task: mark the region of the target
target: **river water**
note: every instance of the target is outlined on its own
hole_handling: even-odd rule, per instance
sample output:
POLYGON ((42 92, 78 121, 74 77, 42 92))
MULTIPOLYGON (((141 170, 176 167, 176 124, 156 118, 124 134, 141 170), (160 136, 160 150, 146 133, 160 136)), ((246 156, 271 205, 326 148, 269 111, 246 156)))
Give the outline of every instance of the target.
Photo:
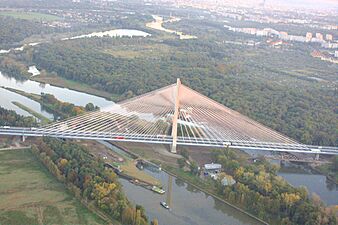
MULTIPOLYGON (((13 88, 19 90, 24 91, 28 93, 32 93, 36 94, 47 93, 52 94, 58 99, 65 102, 69 102, 78 105, 84 106, 90 102, 102 108, 105 107, 110 106, 114 104, 114 102, 106 100, 105 98, 100 97, 80 92, 72 90, 65 88, 58 87, 47 84, 43 84, 35 81, 28 80, 20 81, 12 77, 5 76, 4 74, 0 72, 0 86, 13 88)), ((5 99, 1 99, 1 105, 9 105, 8 102, 17 101, 25 105, 31 104, 31 102, 24 100, 14 95, 5 99)), ((8 94, 3 93, 3 89, 1 89, 1 96, 5 96, 8 94)), ((36 110, 38 112, 42 112, 44 111, 36 110)), ((22 114, 19 110, 18 113, 22 114)))
MULTIPOLYGON (((93 32, 93 33, 76 36, 61 39, 61 41, 65 41, 70 40, 82 38, 101 37, 131 37, 129 38, 138 37, 147 37, 152 35, 150 34, 140 30, 130 29, 113 29, 115 30, 111 30, 99 32, 93 32)), ((7 54, 11 52, 17 52, 22 51, 28 47, 31 46, 35 46, 40 44, 43 42, 33 42, 31 43, 25 44, 21 46, 15 48, 7 49, 0 49, 0 55, 3 54, 7 54)))
MULTIPOLYGON (((166 200, 166 195, 159 195, 143 188, 132 184, 125 180, 120 180, 129 199, 133 202, 144 206, 150 218, 158 218, 161 224, 216 224, 225 224, 229 225, 234 224, 238 225, 245 224, 259 224, 257 221, 204 193, 197 190, 191 186, 163 172, 156 172, 147 170, 147 172, 160 180, 166 189, 169 185, 168 180, 172 178, 172 188, 171 203, 172 211, 169 211, 160 206, 160 201, 166 200)), ((69 102, 83 106, 90 102, 101 107, 106 107, 115 103, 100 97, 63 88, 43 84, 33 81, 19 81, 13 78, 6 77, 5 75, 0 73, 0 86, 5 86, 24 91, 30 93, 41 94, 42 92, 52 94, 62 101, 69 102)), ((330 205, 334 204, 338 204, 338 186, 327 181, 325 176, 312 173, 301 168, 295 168, 287 166, 282 168, 278 175, 283 177, 294 186, 305 186, 310 192, 314 192, 321 197, 324 202, 330 205)), ((0 106, 5 108, 15 110, 18 114, 27 115, 29 114, 11 103, 13 101, 17 101, 27 106, 49 118, 53 118, 53 115, 44 111, 38 103, 18 94, 0 88, 0 106)))
POLYGON ((220 225, 224 224, 229 225, 260 224, 261 223, 239 211, 208 195, 202 192, 190 185, 177 178, 173 177, 162 171, 150 170, 144 170, 162 182, 164 190, 167 190, 164 195, 157 194, 141 187, 133 185, 128 180, 120 179, 121 184, 122 182, 124 192, 127 194, 129 200, 135 204, 139 204, 145 207, 147 215, 150 219, 157 218, 161 225, 214 225, 220 225), (160 204, 161 201, 170 202, 170 206, 171 210, 164 209, 160 204), (171 188, 170 197, 168 197, 168 187, 171 183, 171 188))
POLYGON ((278 175, 283 177, 286 180, 292 185, 297 187, 302 186, 307 187, 310 196, 314 193, 320 196, 321 200, 328 205, 338 205, 338 185, 333 182, 329 180, 324 176, 320 174, 317 174, 303 166, 296 166, 292 164, 286 166, 282 166, 278 174, 278 175))

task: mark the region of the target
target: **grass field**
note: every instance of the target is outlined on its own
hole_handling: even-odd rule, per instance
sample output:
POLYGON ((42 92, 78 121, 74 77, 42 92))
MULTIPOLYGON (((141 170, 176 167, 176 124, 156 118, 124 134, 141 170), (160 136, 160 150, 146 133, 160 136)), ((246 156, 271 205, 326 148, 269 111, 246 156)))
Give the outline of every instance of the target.
POLYGON ((15 224, 23 224, 27 225, 32 224, 105 224, 105 222, 86 208, 66 190, 64 186, 54 178, 34 156, 29 150, 12 150, 10 151, 0 151, 0 224, 4 224, 8 225, 15 224))
POLYGON ((58 17, 53 15, 40 13, 31 12, 15 11, 0 11, 0 15, 3 16, 8 16, 20 19, 31 20, 35 20, 52 21, 58 20, 62 19, 58 17))

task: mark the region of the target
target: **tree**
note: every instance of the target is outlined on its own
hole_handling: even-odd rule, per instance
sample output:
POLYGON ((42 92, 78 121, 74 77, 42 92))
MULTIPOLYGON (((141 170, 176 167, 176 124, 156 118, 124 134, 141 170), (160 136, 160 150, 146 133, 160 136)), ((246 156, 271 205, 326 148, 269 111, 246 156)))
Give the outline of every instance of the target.
POLYGON ((134 212, 132 208, 129 207, 125 209, 122 214, 122 223, 126 225, 132 225, 134 220, 134 212))
POLYGON ((338 156, 335 156, 333 159, 333 167, 335 171, 338 171, 338 156))
POLYGON ((177 159, 177 162, 180 168, 183 168, 185 166, 186 162, 185 158, 181 158, 177 159))
POLYGON ((188 160, 189 158, 189 154, 187 150, 186 149, 182 149, 180 153, 184 158, 188 160))
POLYGON ((95 109, 95 107, 93 103, 87 103, 85 107, 85 110, 88 111, 94 111, 95 109))
POLYGON ((194 161, 191 162, 189 168, 190 166, 190 172, 195 175, 198 174, 199 170, 198 168, 198 164, 194 161))
POLYGON ((63 171, 65 167, 68 163, 68 160, 63 158, 59 161, 59 167, 61 170, 62 171, 63 171))
POLYGON ((151 225, 158 225, 159 224, 157 219, 156 218, 151 221, 151 225))

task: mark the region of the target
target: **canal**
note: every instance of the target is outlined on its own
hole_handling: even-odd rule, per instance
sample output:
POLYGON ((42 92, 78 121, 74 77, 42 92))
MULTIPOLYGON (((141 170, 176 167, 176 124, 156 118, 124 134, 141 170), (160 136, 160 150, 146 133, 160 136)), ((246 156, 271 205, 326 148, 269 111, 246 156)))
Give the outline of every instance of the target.
MULTIPOLYGON (((169 211, 160 206, 160 201, 166 200, 166 195, 159 195, 122 179, 120 180, 129 199, 133 202, 144 206, 150 218, 158 218, 161 224, 254 224, 259 224, 248 216, 223 203, 185 183, 178 179, 174 178, 162 171, 155 171, 145 170, 149 173, 160 180, 163 184, 165 189, 168 188, 168 180, 172 179, 172 190, 171 195, 172 207, 172 211, 169 211)), ((31 80, 21 81, 7 77, 0 72, 0 86, 8 87, 36 94, 47 93, 52 94, 60 100, 83 106, 90 102, 101 107, 106 107, 115 103, 100 97, 64 88, 57 87, 47 84, 42 84, 31 80)), ((294 186, 305 186, 310 192, 315 192, 327 205, 338 204, 338 185, 328 182, 325 176, 319 174, 315 174, 302 168, 290 169, 290 165, 280 169, 279 175, 283 177, 294 186)), ((44 111, 38 103, 18 94, 0 88, 0 105, 5 108, 14 110, 18 113, 24 115, 28 115, 28 113, 13 105, 11 101, 17 101, 50 118, 54 116, 44 111)))
POLYGON ((145 171, 159 180, 160 180, 163 185, 163 189, 167 192, 163 195, 157 194, 144 188, 135 185, 124 179, 119 179, 123 186, 123 189, 127 195, 129 200, 135 204, 139 204, 145 207, 147 214, 150 219, 157 218, 161 225, 211 225, 209 224, 218 225, 225 224, 230 225, 263 224, 256 220, 209 195, 200 191, 194 187, 188 184, 183 181, 155 168, 151 169, 145 168, 145 171), (167 210, 160 205, 161 200, 169 203, 171 209, 167 210), (171 184, 171 191, 167 190, 171 184))

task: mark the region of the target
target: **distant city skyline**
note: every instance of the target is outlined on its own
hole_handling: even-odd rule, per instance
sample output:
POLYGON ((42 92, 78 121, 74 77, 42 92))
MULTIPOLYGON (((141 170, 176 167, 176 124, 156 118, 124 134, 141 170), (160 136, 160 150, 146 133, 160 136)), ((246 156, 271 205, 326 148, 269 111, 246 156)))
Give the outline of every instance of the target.
POLYGON ((324 7, 333 7, 337 8, 338 6, 338 0, 265 0, 266 3, 270 3, 283 4, 299 6, 306 7, 311 7, 315 6, 324 7))
POLYGON ((323 9, 323 8, 332 9, 337 9, 338 11, 338 0, 235 0, 237 1, 229 0, 193 0, 196 2, 224 3, 226 4, 235 5, 257 6, 259 5, 272 6, 280 6, 291 7, 310 8, 314 9, 318 8, 323 9))

